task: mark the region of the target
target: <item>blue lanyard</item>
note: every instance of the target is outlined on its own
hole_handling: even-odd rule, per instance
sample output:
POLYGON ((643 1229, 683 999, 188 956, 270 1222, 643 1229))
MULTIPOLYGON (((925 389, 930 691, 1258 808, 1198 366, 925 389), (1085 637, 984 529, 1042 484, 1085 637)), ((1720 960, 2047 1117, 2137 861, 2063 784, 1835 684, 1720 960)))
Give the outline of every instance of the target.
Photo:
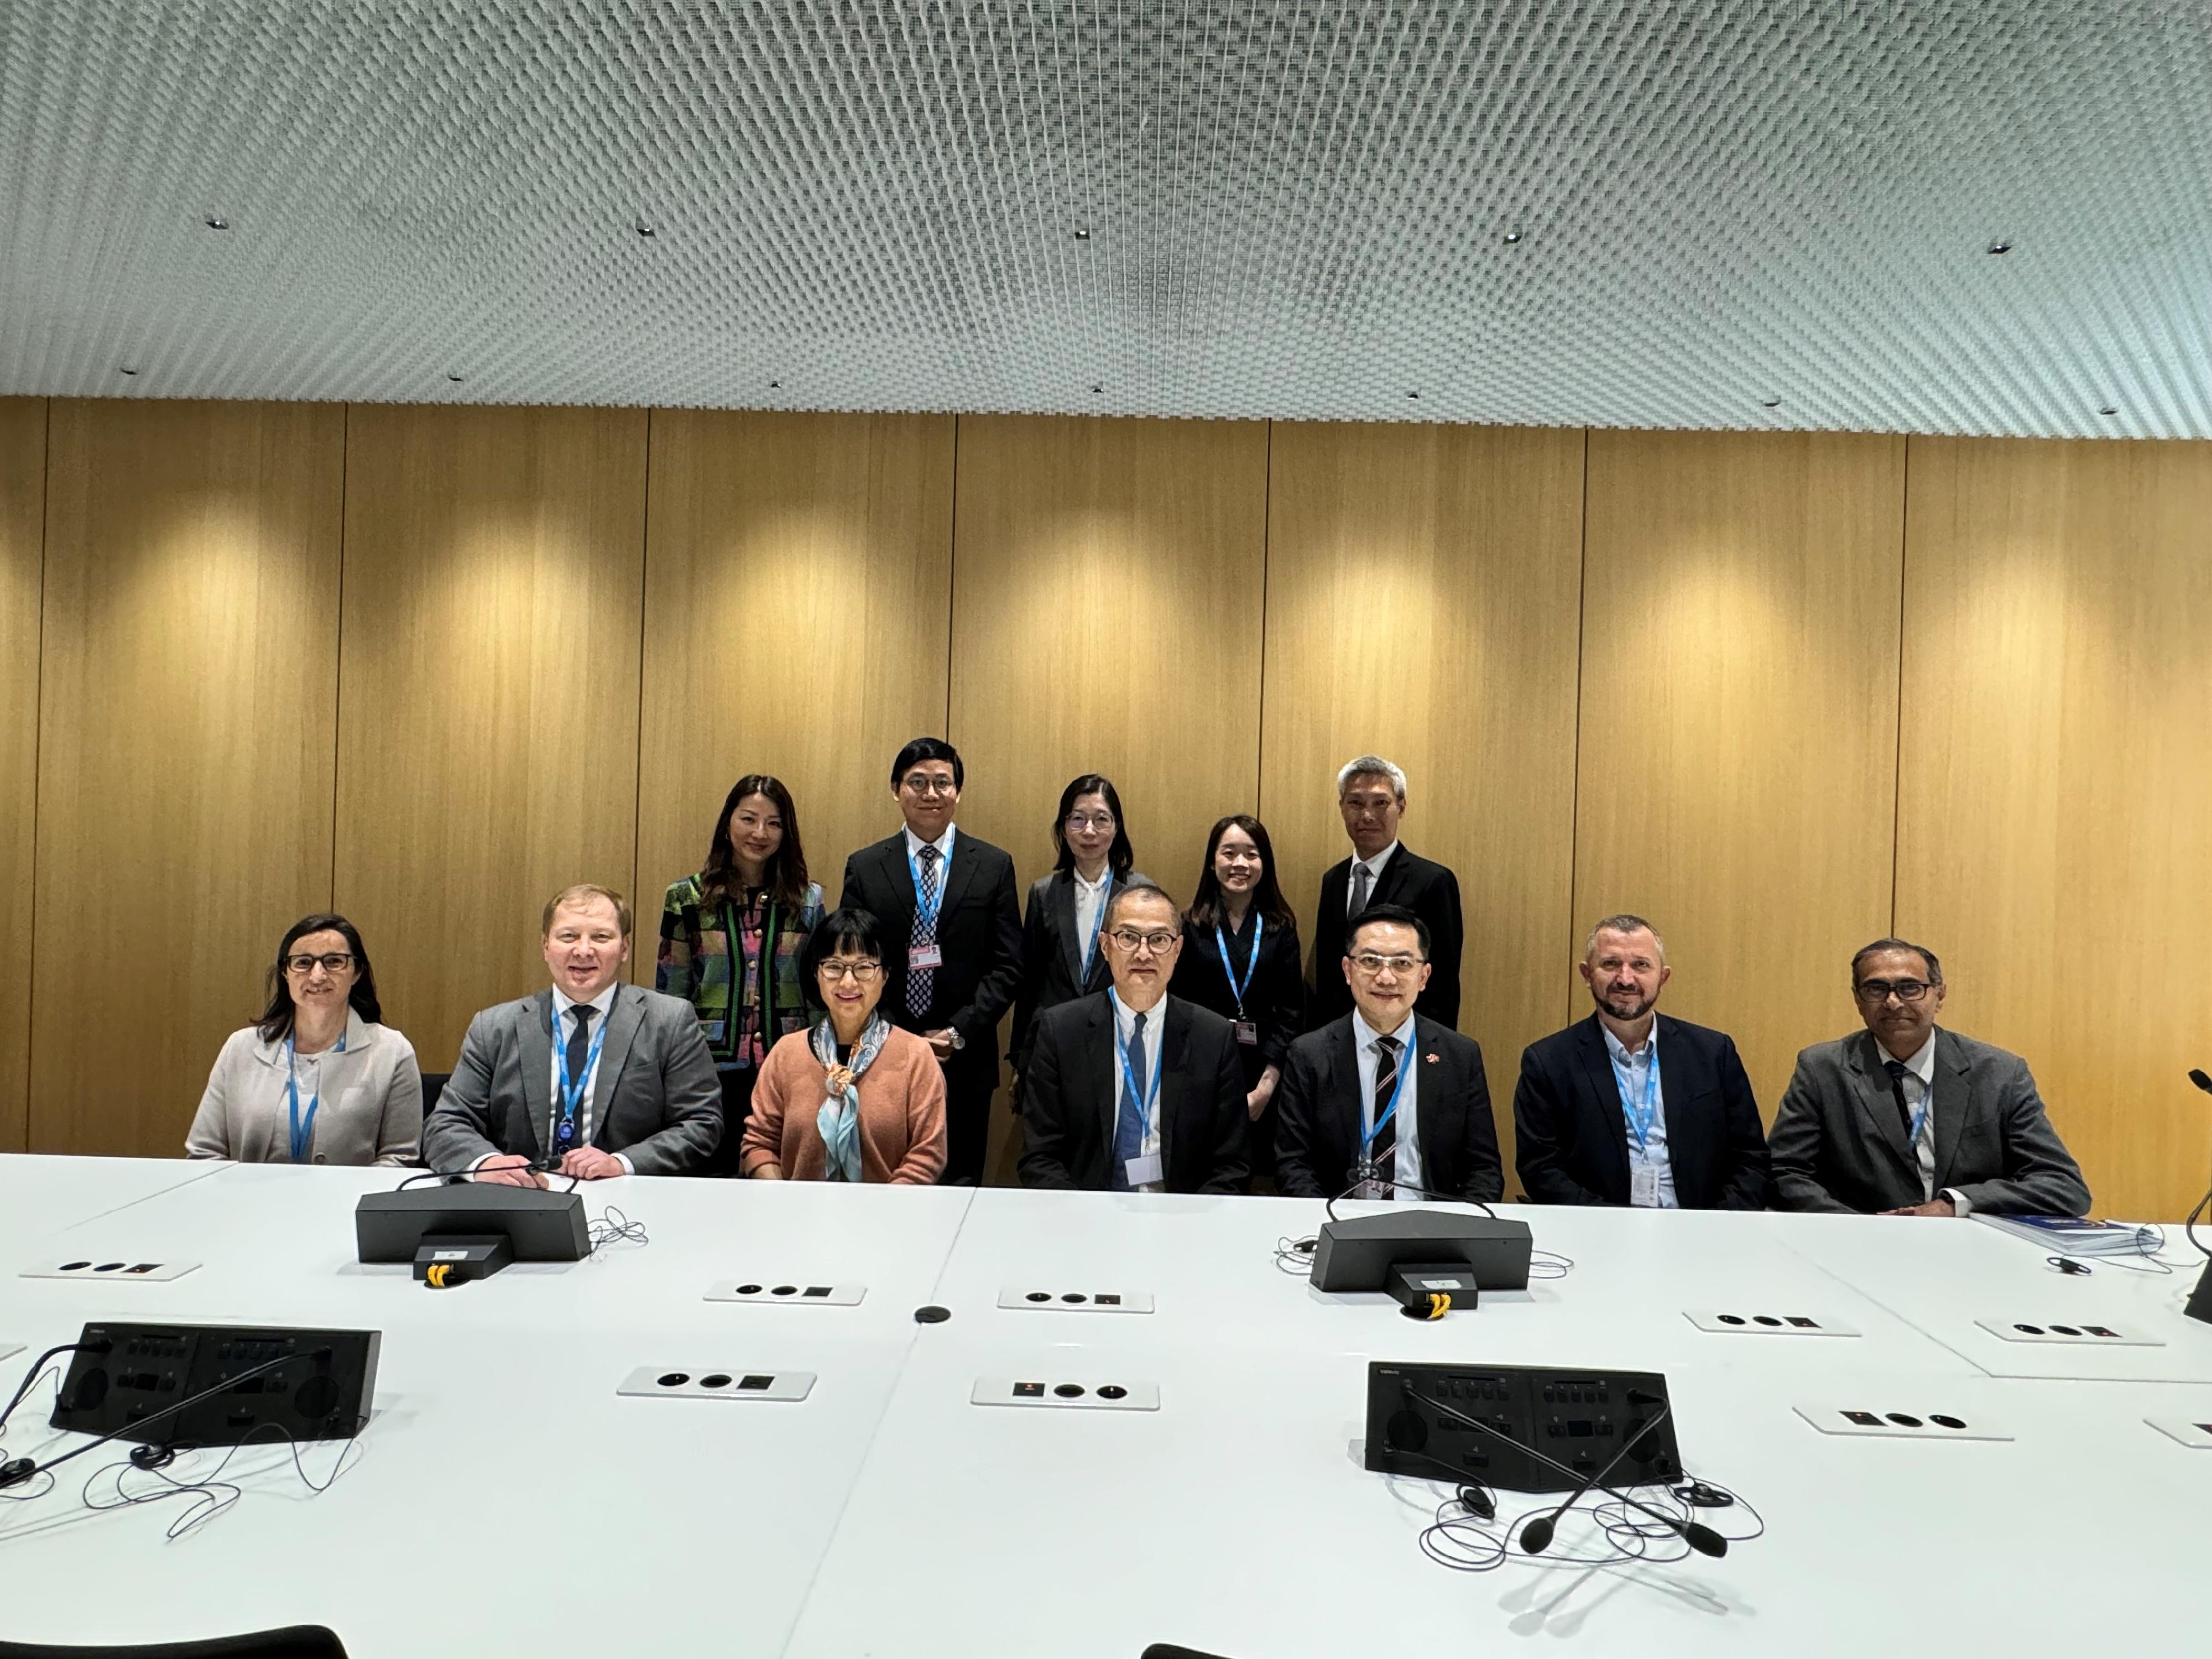
MULTIPOLYGON (((1139 1103, 1144 1117, 1144 1132, 1149 1135, 1157 1117, 1157 1109, 1160 1097, 1163 1066, 1156 1061, 1148 1078, 1146 1096, 1139 1103)), ((1116 1045, 1121 1060, 1123 1086, 1133 1068, 1131 1064, 1132 1052, 1129 1043, 1121 1036, 1121 1014, 1123 1009, 1117 994, 1109 989, 1109 994, 1115 1013, 1115 1028, 1116 1045)), ((1152 1011, 1158 1014, 1164 1010, 1164 1002, 1152 1011)), ((1116 1113, 1118 1118, 1120 1091, 1116 1091, 1116 1113)))
POLYGON ((1101 934, 1104 917, 1110 905, 1114 883, 1109 875, 1100 894, 1097 908, 1082 952, 1081 963, 1083 978, 1086 982, 1095 958, 1097 943, 1101 934))
POLYGON ((907 859, 914 884, 916 912, 915 923, 917 932, 924 926, 933 927, 942 907, 951 854, 954 830, 949 826, 945 836, 939 872, 939 884, 933 900, 925 903, 923 896, 923 882, 918 860, 911 845, 907 848, 907 859))
POLYGON ((1932 1101, 1932 1093, 1924 1098, 1917 1112, 1911 1120, 1908 1137, 1908 1150, 1917 1163, 1919 1145, 1923 1129, 1926 1126, 1932 1101))
POLYGON ((600 1017, 599 1028, 591 1039, 583 1074, 572 1085, 567 1075, 564 1052, 559 1040, 559 1013, 556 1009, 552 1022, 556 1082, 560 1109, 556 1134, 559 1150, 565 1151, 574 1136, 576 1115, 589 1096, 611 1020, 611 1009, 600 1017))
POLYGON ((1372 1146, 1382 1128, 1393 1120, 1412 1071, 1416 1045, 1409 1040, 1399 1067, 1388 1107, 1365 1134, 1361 1144, 1363 1158, 1372 1146))
MULTIPOLYGON (((296 1077, 295 1038, 286 1037, 289 1121, 290 1159, 295 1164, 305 1163, 312 1143, 313 1127, 319 1103, 319 1067, 315 1093, 310 1099, 303 1125, 296 1077)), ((332 1052, 343 1053, 346 1043, 342 1034, 332 1052)))
POLYGON ((1244 1017, 1244 996, 1255 976, 1264 933, 1264 916, 1255 913, 1254 917, 1254 937, 1244 976, 1240 982, 1231 964, 1231 957, 1225 937, 1218 920, 1213 927, 1225 977, 1229 979, 1240 1018, 1244 1017))
POLYGON ((1656 1048, 1656 1027, 1646 1040, 1650 1045, 1644 1098, 1640 1109, 1632 1095, 1628 1070, 1620 1055, 1609 1054, 1626 1116, 1635 1135, 1638 1154, 1647 1154, 1650 1131, 1658 1112, 1659 1068, 1656 1048))

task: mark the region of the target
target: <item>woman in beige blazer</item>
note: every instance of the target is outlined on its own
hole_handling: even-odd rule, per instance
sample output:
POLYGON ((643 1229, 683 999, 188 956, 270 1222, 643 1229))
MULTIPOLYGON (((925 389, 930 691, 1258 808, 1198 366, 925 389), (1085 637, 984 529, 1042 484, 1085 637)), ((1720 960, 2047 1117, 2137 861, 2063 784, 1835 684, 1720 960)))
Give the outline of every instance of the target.
POLYGON ((810 939, 801 960, 802 982, 812 987, 828 1017, 775 1042, 760 1069, 740 1155, 743 1173, 754 1178, 907 1184, 933 1184, 944 1168, 946 1145, 945 1079, 934 1051, 922 1037, 893 1026, 877 1011, 884 984, 879 926, 870 911, 842 908, 823 919, 810 939))
POLYGON ((287 931, 270 972, 270 1002, 258 1023, 232 1034, 217 1058, 186 1142, 188 1156, 240 1161, 360 1165, 405 1164, 415 1160, 422 1119, 421 1077, 414 1049, 403 1034, 382 1025, 373 972, 358 933, 344 917, 325 914, 305 917, 287 931))

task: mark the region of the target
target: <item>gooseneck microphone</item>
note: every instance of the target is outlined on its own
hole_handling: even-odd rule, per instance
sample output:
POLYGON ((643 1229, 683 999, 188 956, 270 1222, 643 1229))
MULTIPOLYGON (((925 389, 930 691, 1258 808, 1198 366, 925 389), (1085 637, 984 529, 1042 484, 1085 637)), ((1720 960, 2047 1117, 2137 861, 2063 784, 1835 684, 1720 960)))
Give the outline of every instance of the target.
MULTIPOLYGON (((1670 1414, 1671 1404, 1662 1401, 1660 1412, 1646 1420, 1624 1442, 1604 1467, 1585 1479, 1552 1513, 1534 1516, 1523 1528, 1518 1539, 1524 1552, 1530 1554, 1541 1553, 1553 1539, 1557 1522, 1592 1488, 1606 1481, 1632 1448, 1670 1414)), ((1627 1396, 1631 1404, 1652 1404, 1656 1396, 1633 1391, 1627 1396)))

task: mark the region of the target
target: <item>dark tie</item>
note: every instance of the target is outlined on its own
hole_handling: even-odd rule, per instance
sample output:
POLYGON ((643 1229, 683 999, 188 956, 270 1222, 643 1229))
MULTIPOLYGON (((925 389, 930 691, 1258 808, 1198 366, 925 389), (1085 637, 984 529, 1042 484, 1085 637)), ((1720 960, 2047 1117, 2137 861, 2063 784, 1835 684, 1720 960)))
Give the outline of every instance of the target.
POLYGON ((1354 866, 1349 915, 1354 920, 1367 908, 1372 876, 1369 866, 1363 861, 1354 866))
POLYGON ((1889 1077, 1891 1089, 1910 1147, 1913 1118, 1903 1083, 1909 1069, 1902 1063, 1894 1060, 1888 1060, 1884 1062, 1884 1067, 1889 1077))
MULTIPOLYGON (((580 1098, 582 1084, 589 1059, 589 1022, 597 1011, 589 1004, 572 1007, 574 1024, 566 1048, 564 1067, 570 1097, 574 1099, 576 1110, 580 1112, 586 1103, 580 1098)), ((572 1149, 579 1127, 565 1102, 558 1133, 561 1152, 572 1149)))
MULTIPOLYGON (((941 854, 936 846, 926 845, 920 849, 921 879, 915 924, 911 938, 913 945, 932 945, 937 943, 937 921, 935 908, 939 886, 938 866, 941 854)), ((906 1004, 909 1015, 918 1019, 926 1015, 933 1000, 934 969, 909 969, 906 984, 906 1004)))
POLYGON ((1113 1168, 1109 1172, 1109 1189, 1118 1191, 1132 1190, 1127 1172, 1127 1163, 1141 1156, 1146 1129, 1146 1066, 1144 1041, 1147 1014, 1139 1012, 1134 1018, 1133 1036, 1127 1053, 1123 1087, 1116 1120, 1113 1168))
POLYGON ((1369 1161, 1387 1180, 1397 1134, 1395 1113, 1386 1123, 1382 1116, 1389 1108, 1397 1075, 1400 1040, 1392 1036, 1377 1038, 1378 1056, 1371 1115, 1376 1127, 1368 1152, 1369 1161))

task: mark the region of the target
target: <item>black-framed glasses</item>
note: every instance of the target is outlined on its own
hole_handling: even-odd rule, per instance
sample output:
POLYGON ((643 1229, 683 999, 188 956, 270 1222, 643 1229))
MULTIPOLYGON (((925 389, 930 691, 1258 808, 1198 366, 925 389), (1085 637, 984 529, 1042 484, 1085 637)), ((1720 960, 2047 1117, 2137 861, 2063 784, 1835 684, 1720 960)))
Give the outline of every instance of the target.
POLYGON ((950 777, 939 778, 916 773, 909 775, 901 781, 902 787, 919 795, 956 795, 959 786, 950 777))
POLYGON ((1181 936, 1177 933, 1166 930, 1140 933, 1127 928, 1117 928, 1109 936, 1122 949, 1133 954, 1142 949, 1155 956, 1163 955, 1174 946, 1181 936))
POLYGON ((882 973, 882 965, 879 961, 839 959, 823 959, 817 966, 817 974, 821 979, 833 982, 848 978, 863 984, 872 981, 882 973))
POLYGON ((283 960, 283 970, 290 975, 304 977, 319 965, 328 974, 334 976, 355 965, 357 958, 349 952, 333 952, 318 955, 303 953, 289 956, 283 960))
POLYGON ((1885 1002, 1893 993, 1903 1002, 1911 1004, 1919 1002, 1931 988, 1930 982, 1912 979, 1894 981, 1869 980, 1861 981, 1854 986, 1854 994, 1859 1000, 1872 1006, 1885 1002))

